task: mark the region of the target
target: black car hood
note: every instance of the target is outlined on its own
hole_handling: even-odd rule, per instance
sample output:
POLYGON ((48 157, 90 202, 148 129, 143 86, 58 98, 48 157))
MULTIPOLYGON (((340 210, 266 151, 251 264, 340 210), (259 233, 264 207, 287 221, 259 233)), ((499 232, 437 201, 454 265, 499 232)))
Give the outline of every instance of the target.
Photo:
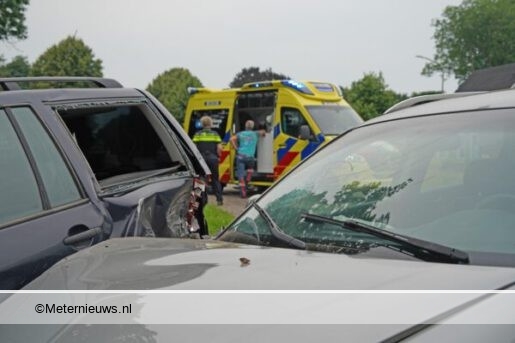
POLYGON ((318 290, 442 290, 487 290, 498 289, 515 281, 515 268, 509 268, 433 263, 405 260, 371 258, 285 249, 242 245, 210 240, 202 240, 155 238, 125 238, 109 240, 65 258, 29 285, 27 289, 124 290, 136 289, 239 290, 318 290))

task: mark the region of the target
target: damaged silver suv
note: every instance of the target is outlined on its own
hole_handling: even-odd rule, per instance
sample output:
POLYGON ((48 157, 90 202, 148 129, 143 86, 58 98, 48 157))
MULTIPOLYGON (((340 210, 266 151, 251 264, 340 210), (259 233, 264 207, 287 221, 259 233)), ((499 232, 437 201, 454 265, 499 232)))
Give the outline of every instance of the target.
POLYGON ((111 237, 142 236, 169 237, 185 237, 194 232, 202 234, 208 231, 201 211, 205 197, 202 179, 210 172, 199 152, 170 113, 150 94, 142 90, 123 88, 116 80, 99 78, 60 77, 0 79, 0 289, 14 289, 22 287, 60 259, 78 250, 111 237))

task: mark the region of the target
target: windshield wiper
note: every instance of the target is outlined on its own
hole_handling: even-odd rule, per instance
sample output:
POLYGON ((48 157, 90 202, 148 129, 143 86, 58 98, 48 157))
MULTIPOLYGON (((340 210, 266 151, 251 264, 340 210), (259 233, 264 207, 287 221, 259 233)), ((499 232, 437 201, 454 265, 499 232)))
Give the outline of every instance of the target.
POLYGON ((273 237, 282 242, 293 248, 305 250, 307 245, 302 241, 283 232, 275 222, 266 211, 255 202, 251 202, 251 206, 255 208, 267 223, 271 233, 273 237))
MULTIPOLYGON (((377 237, 382 238, 399 243, 403 246, 409 247, 408 251, 412 253, 416 257, 422 259, 428 259, 434 261, 453 263, 468 264, 469 260, 468 253, 460 250, 435 243, 395 233, 372 226, 352 219, 340 220, 318 215, 306 213, 302 213, 301 217, 307 221, 327 223, 331 224, 354 231, 366 233, 377 237)), ((392 246, 386 245, 388 247, 393 248, 392 246)))

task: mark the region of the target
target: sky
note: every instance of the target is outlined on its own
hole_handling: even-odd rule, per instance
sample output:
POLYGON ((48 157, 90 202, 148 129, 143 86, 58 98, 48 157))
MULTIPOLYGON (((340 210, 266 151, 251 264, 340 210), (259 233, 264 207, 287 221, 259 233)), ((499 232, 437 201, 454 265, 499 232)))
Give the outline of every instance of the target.
MULTIPOLYGON (((241 69, 253 66, 287 75, 296 80, 313 80, 331 82, 345 87, 362 78, 365 73, 382 73, 386 83, 393 91, 401 93, 441 89, 441 74, 427 77, 420 74, 426 61, 416 55, 433 58, 435 50, 433 20, 440 18, 445 7, 460 5, 460 0, 205 0, 31 0, 26 13, 28 39, 11 44, 0 44, 0 52, 9 60, 16 55, 25 55, 31 64, 49 48, 69 36, 80 38, 103 63, 103 76, 116 79, 128 87, 146 88, 151 81, 161 73, 176 67, 186 68, 208 88, 226 88, 241 69)), ((445 92, 454 92, 458 83, 452 78, 444 82, 445 92)))

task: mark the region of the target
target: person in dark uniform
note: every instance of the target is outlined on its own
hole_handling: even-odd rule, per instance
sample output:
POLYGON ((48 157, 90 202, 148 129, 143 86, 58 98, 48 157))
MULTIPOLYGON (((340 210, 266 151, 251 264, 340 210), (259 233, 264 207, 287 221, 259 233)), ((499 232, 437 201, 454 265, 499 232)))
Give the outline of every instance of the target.
POLYGON ((211 129, 212 125, 212 119, 208 116, 203 116, 200 120, 203 129, 199 131, 193 136, 193 141, 197 146, 200 152, 204 158, 210 169, 212 174, 211 183, 218 205, 223 205, 222 189, 219 178, 219 158, 222 152, 221 139, 218 133, 211 129))

